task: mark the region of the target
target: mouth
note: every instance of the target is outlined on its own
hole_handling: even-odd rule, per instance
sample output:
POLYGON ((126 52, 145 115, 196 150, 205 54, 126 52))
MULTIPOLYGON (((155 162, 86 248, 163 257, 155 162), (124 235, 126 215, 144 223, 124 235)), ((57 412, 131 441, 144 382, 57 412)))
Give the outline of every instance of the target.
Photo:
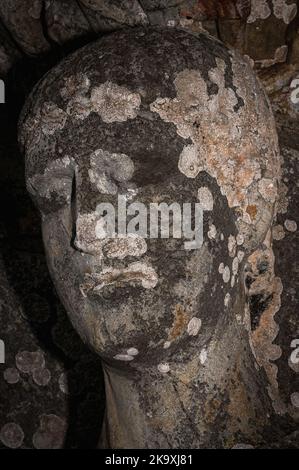
POLYGON ((145 263, 137 262, 136 263, 132 263, 125 268, 120 269, 110 268, 104 268, 101 273, 97 273, 85 274, 84 281, 80 287, 81 292, 84 297, 86 297, 91 294, 101 295, 103 289, 107 286, 115 286, 116 289, 128 284, 133 286, 140 285, 146 289, 150 289, 155 288, 158 282, 158 277, 154 269, 145 263))

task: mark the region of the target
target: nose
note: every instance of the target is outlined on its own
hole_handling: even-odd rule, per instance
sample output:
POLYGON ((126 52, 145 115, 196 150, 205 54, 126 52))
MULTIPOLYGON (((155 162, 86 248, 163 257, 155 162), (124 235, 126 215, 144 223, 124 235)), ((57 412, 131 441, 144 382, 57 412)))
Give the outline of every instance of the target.
POLYGON ((95 212, 86 213, 80 214, 82 213, 77 214, 75 224, 75 236, 73 244, 75 249, 81 252, 94 255, 101 256, 102 254, 105 238, 99 234, 101 226, 102 226, 101 221, 102 218, 95 212))
POLYGON ((95 211, 96 212, 85 214, 78 214, 76 221, 76 232, 74 242, 74 247, 81 252, 103 258, 106 257, 109 259, 117 259, 121 260, 129 256, 139 258, 143 256, 147 251, 147 243, 144 238, 134 233, 129 233, 125 235, 118 235, 114 232, 113 234, 108 228, 109 223, 106 218, 102 216, 99 212, 95 211))

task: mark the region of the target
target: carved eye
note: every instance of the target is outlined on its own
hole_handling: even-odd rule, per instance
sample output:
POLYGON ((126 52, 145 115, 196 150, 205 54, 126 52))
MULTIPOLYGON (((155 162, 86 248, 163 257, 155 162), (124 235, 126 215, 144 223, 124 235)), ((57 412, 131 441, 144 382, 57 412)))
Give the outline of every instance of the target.
POLYGON ((72 187, 72 178, 62 177, 54 177, 36 175, 27 182, 27 187, 30 193, 36 201, 41 212, 53 212, 66 205, 71 203, 72 187))
POLYGON ((67 205, 71 205, 73 185, 74 175, 74 170, 70 165, 66 165, 61 161, 59 162, 54 162, 52 167, 46 169, 43 174, 37 174, 31 177, 27 178, 27 188, 39 208, 42 213, 51 213, 67 205))

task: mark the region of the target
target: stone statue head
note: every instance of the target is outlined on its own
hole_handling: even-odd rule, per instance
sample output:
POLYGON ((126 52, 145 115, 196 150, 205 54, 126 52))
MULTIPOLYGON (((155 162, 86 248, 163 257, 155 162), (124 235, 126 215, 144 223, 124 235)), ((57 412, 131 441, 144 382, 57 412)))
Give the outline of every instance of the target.
POLYGON ((154 367, 158 373, 167 373, 174 363, 182 363, 199 354, 214 336, 221 333, 244 307, 243 273, 245 261, 264 239, 273 219, 279 174, 279 154, 274 120, 266 97, 248 61, 206 34, 192 35, 182 30, 137 28, 117 32, 79 50, 60 63, 39 82, 29 97, 20 121, 20 142, 26 158, 27 187, 41 214, 44 242, 50 271, 58 292, 73 324, 83 339, 111 366, 128 370, 154 367), (152 235, 165 215, 164 237, 152 235), (141 230, 144 236, 133 232, 132 228, 141 230), (181 235, 177 223, 181 217, 181 235))

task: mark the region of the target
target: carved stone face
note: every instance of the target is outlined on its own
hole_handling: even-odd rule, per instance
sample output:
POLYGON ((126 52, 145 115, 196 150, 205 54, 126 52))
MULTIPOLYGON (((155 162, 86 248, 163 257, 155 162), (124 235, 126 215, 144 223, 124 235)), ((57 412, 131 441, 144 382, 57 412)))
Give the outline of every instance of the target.
POLYGON ((217 326, 235 315, 246 257, 262 242, 271 223, 279 174, 279 155, 274 121, 266 98, 247 61, 228 50, 220 43, 205 35, 193 36, 181 30, 136 29, 116 33, 78 51, 49 73, 32 93, 21 119, 21 141, 26 157, 27 186, 42 214, 43 232, 49 267, 57 289, 73 323, 85 341, 107 360, 120 367, 167 362, 169 355, 185 360, 198 352, 211 338, 217 326), (96 210, 99 203, 110 203, 116 208, 119 195, 125 196, 127 203, 179 203, 200 203, 204 211, 203 246, 186 251, 183 239, 145 239, 133 236, 113 238, 106 236, 102 215, 96 210))

